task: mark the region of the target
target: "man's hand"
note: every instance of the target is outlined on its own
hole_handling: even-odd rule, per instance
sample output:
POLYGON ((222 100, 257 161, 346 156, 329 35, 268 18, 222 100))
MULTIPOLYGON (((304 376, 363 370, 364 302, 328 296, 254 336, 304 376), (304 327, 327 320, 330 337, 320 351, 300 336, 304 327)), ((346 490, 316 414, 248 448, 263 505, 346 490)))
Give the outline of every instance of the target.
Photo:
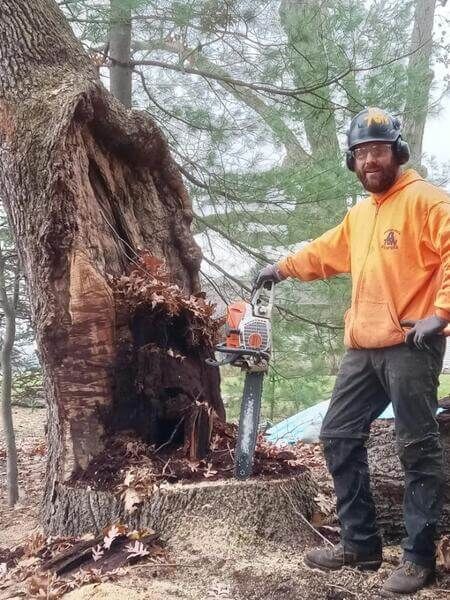
POLYGON ((435 335, 439 334, 447 325, 448 321, 435 315, 427 318, 416 321, 403 321, 399 324, 406 327, 412 327, 406 336, 405 341, 408 346, 412 348, 415 347, 421 350, 428 348, 426 340, 435 335))
POLYGON ((273 264, 267 266, 260 270, 258 274, 255 278, 253 282, 253 290, 256 290, 267 282, 272 282, 276 284, 280 282, 286 278, 279 269, 277 264, 273 264))

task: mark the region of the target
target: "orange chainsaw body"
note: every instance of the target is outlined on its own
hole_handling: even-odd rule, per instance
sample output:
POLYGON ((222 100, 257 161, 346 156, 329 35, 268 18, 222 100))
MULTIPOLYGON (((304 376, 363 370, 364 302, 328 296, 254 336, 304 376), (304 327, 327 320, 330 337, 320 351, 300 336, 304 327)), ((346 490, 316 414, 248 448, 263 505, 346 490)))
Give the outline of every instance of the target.
POLYGON ((226 347, 236 348, 240 348, 240 339, 239 330, 240 324, 247 311, 248 304, 243 301, 240 301, 229 304, 227 307, 226 322, 226 347))
POLYGON ((230 304, 227 308, 226 323, 226 339, 224 351, 228 346, 228 348, 247 350, 255 350, 268 351, 270 348, 270 322, 268 318, 255 316, 253 304, 242 301, 238 301, 230 304))

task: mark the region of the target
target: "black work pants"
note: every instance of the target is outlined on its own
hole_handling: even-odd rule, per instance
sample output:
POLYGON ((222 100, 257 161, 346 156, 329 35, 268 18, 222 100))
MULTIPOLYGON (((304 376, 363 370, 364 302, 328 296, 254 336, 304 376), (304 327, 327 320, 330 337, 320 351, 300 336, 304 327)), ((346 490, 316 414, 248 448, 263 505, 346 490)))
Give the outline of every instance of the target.
POLYGON ((436 336, 429 344, 429 350, 411 349, 404 344, 380 349, 349 349, 344 356, 336 382, 329 408, 323 422, 321 434, 327 466, 333 478, 337 500, 337 511, 341 526, 341 540, 345 548, 353 551, 381 549, 381 538, 377 528, 374 502, 371 494, 366 446, 371 424, 383 411, 391 401, 394 408, 397 451, 405 473, 404 519, 407 536, 403 541, 404 558, 422 566, 433 566, 435 562, 435 535, 442 502, 443 489, 442 454, 436 417, 438 379, 441 371, 445 344, 444 337, 436 336))

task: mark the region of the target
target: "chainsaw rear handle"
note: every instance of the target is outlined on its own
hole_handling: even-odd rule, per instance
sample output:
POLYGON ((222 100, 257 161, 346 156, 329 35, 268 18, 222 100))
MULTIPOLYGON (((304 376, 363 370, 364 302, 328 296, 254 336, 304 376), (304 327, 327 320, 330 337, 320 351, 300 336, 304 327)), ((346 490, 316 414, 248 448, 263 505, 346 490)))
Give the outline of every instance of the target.
POLYGON ((275 284, 274 282, 269 280, 270 281, 265 281, 259 285, 254 284, 251 290, 250 302, 252 302, 255 296, 260 294, 261 289, 265 289, 269 291, 270 293, 273 289, 274 291, 275 284))
POLYGON ((270 319, 274 303, 275 282, 271 281, 267 281, 257 288, 253 288, 251 293, 250 302, 254 308, 257 316, 264 317, 270 319), (263 307, 263 302, 261 299, 262 294, 264 289, 268 294, 267 304, 263 307))

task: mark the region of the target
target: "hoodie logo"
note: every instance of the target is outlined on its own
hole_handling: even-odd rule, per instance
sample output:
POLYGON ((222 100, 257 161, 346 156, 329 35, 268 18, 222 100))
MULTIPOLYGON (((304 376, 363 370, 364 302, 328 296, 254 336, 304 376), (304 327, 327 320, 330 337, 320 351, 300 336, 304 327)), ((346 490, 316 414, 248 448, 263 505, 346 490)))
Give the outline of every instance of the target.
POLYGON ((398 239, 400 232, 393 229, 389 229, 384 232, 384 239, 382 247, 384 249, 390 250, 394 250, 398 249, 398 239))

